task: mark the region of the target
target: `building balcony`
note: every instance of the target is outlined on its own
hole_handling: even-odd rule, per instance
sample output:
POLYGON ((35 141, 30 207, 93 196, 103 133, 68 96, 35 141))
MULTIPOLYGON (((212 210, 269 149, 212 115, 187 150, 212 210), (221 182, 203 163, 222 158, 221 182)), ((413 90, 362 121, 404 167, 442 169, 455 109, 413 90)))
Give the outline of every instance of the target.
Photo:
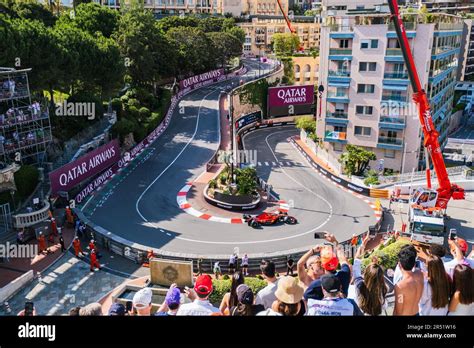
POLYGON ((379 148, 397 150, 402 150, 403 148, 403 140, 398 138, 384 137, 379 137, 377 147, 379 148))
POLYGON ((327 95, 327 101, 329 102, 344 103, 348 103, 350 102, 349 97, 350 96, 346 93, 329 92, 327 95))
POLYGON ((408 79, 408 73, 406 72, 385 72, 384 74, 384 78, 387 79, 408 79))
POLYGON ((329 70, 328 75, 328 76, 333 77, 349 77, 350 75, 350 71, 348 70, 329 70))
POLYGON ((345 112, 328 112, 327 111, 325 120, 327 124, 334 125, 347 125, 348 123, 348 114, 345 112))
MULTIPOLYGON (((403 25, 406 31, 415 31, 417 27, 417 23, 415 22, 404 22, 403 25)), ((395 31, 395 27, 393 23, 391 21, 388 26, 388 31, 395 31)))
POLYGON ((386 51, 386 56, 403 56, 402 50, 399 48, 387 48, 386 51))
POLYGON ((406 126, 405 120, 403 118, 384 116, 380 116, 379 128, 383 129, 396 130, 403 130, 406 126))
POLYGON ((407 96, 393 95, 388 94, 384 94, 381 99, 383 100, 381 101, 391 101, 395 102, 406 103, 407 101, 407 96))
POLYGON ((333 25, 329 25, 330 31, 333 32, 351 32, 353 31, 353 27, 349 25, 347 25, 331 24, 333 25))
POLYGON ((329 55, 352 55, 352 49, 342 48, 330 48, 329 53, 329 55))
POLYGON ((325 134, 324 141, 331 142, 347 143, 347 141, 346 137, 347 133, 345 132, 329 131, 325 131, 325 134))

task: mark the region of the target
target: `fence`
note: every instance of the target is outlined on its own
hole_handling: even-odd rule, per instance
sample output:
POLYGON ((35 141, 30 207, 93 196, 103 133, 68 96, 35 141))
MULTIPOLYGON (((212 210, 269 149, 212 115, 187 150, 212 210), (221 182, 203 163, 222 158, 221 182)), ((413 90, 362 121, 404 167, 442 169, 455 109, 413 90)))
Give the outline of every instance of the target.
POLYGON ((49 218, 49 213, 48 215, 50 204, 46 201, 44 201, 44 205, 40 210, 34 211, 30 213, 26 213, 18 214, 13 216, 13 227, 18 228, 30 227, 49 218))
MULTIPOLYGON (((392 176, 381 176, 379 179, 380 185, 377 185, 377 187, 382 187, 397 183, 409 182, 413 180, 414 181, 426 178, 426 171, 418 171, 411 173, 405 173, 392 176)), ((465 175, 466 171, 470 168, 466 166, 457 166, 453 167, 447 168, 448 175, 451 176, 461 175, 465 175)), ((436 177, 436 172, 431 170, 431 178, 433 181, 436 177)))

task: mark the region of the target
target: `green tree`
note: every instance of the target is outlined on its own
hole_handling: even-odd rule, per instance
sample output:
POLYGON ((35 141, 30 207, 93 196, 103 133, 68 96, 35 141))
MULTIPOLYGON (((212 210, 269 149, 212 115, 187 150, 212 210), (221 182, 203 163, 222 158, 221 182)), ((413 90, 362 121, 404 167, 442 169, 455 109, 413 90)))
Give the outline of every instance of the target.
POLYGON ((236 37, 242 45, 244 44, 245 40, 245 35, 246 37, 245 31, 241 28, 237 26, 234 26, 226 30, 226 33, 228 33, 236 37))
POLYGON ((296 120, 296 126, 298 129, 302 129, 306 131, 308 133, 314 133, 316 130, 316 122, 314 118, 310 116, 301 116, 303 117, 298 117, 296 120))
POLYGON ((300 46, 300 41, 298 36, 290 33, 277 33, 272 36, 273 50, 277 57, 288 57, 292 56, 295 51, 297 51, 300 46))
POLYGON ((178 27, 169 30, 166 35, 172 44, 172 46, 177 48, 178 64, 178 70, 181 75, 196 74, 204 72, 215 67, 215 62, 214 53, 208 48, 212 47, 212 43, 208 36, 206 36, 202 29, 194 28, 178 27))
POLYGON ((366 150, 361 147, 350 144, 346 146, 346 150, 341 156, 340 160, 344 167, 345 173, 349 175, 354 175, 361 176, 364 172, 368 166, 370 161, 376 160, 376 156, 374 152, 366 150))
POLYGON ((240 41, 236 37, 229 33, 225 32, 212 32, 206 34, 210 40, 212 44, 213 57, 221 66, 225 66, 225 65, 229 60, 242 54, 242 45, 240 41))
POLYGON ((177 53, 175 47, 159 29, 155 19, 152 13, 143 9, 138 8, 134 8, 121 16, 118 29, 114 36, 118 43, 127 68, 127 74, 131 76, 133 84, 137 86, 155 84, 160 78, 174 76, 177 67, 176 62, 177 53))
POLYGON ((96 3, 81 3, 75 10, 74 22, 77 26, 93 35, 97 32, 99 32, 104 36, 108 38, 118 28, 119 13, 116 11, 104 6, 102 6, 96 3))
POLYGON ((26 19, 35 20, 39 20, 44 24, 49 27, 53 26, 55 24, 56 18, 51 11, 41 4, 36 2, 15 2, 12 7, 12 10, 16 13, 18 17, 26 19))
POLYGON ((183 17, 177 16, 170 16, 159 20, 157 24, 158 28, 163 31, 166 32, 173 28, 182 27, 198 27, 199 25, 199 20, 197 17, 193 16, 187 16, 183 17))

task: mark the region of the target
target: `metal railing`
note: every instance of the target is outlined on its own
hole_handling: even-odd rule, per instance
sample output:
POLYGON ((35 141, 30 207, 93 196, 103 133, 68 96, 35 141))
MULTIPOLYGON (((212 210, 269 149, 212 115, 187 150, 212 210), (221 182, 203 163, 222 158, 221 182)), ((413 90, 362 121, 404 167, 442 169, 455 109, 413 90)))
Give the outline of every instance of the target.
POLYGON ((403 56, 403 54, 400 48, 387 48, 386 51, 386 56, 403 56))
MULTIPOLYGON (((390 176, 383 176, 379 177, 379 181, 381 185, 390 184, 400 182, 408 182, 412 180, 415 181, 422 179, 426 179, 426 171, 418 171, 411 173, 406 173, 390 176)), ((470 168, 466 166, 458 166, 454 167, 447 168, 448 176, 457 176, 462 175, 467 177, 467 173, 469 173, 470 168)), ((431 172, 431 178, 433 179, 437 178, 436 173, 433 169, 431 172)))
POLYGON ((348 118, 348 114, 344 112, 327 112, 326 117, 327 118, 333 118, 346 119, 348 118))
POLYGON ((328 74, 329 76, 342 77, 349 77, 350 75, 350 71, 348 70, 329 70, 328 74))
POLYGON ((402 118, 395 117, 381 116, 380 118, 380 122, 387 123, 391 123, 403 125, 405 124, 405 120, 402 118))
POLYGON ((330 92, 329 92, 327 96, 329 98, 347 98, 345 99, 349 98, 349 95, 346 93, 330 92))
POLYGON ((342 48, 330 48, 329 53, 329 55, 352 55, 352 49, 342 48))
POLYGON ((407 96, 391 95, 384 94, 383 96, 382 94, 382 100, 385 101, 390 101, 403 102, 407 102, 407 96))
POLYGON ((384 74, 384 78, 389 79, 408 79, 408 75, 407 72, 385 72, 384 74))
POLYGON ((387 137, 379 137, 378 139, 378 143, 383 144, 393 145, 402 146, 403 144, 403 139, 387 137))

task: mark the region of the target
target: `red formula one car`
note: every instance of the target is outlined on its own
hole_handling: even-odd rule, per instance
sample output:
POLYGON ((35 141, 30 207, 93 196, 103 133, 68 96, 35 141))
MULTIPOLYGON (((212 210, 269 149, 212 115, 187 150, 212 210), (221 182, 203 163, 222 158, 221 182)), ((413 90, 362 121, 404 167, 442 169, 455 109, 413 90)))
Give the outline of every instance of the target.
POLYGON ((243 217, 244 221, 250 226, 254 228, 257 228, 262 225, 272 225, 278 223, 284 223, 293 225, 297 223, 297 219, 289 215, 285 212, 279 211, 274 212, 264 212, 259 215, 255 216, 247 215, 249 214, 244 214, 243 217))

